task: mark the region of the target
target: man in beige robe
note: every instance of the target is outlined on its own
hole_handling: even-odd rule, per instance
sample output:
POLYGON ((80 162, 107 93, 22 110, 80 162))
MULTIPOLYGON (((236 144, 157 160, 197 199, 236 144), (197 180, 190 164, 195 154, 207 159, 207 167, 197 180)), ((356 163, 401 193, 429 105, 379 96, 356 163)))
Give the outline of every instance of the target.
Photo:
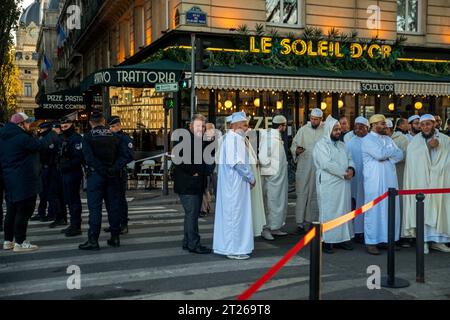
MULTIPOLYGON (((254 237, 262 236, 263 231, 266 224, 266 217, 265 213, 263 193, 262 184, 261 172, 257 155, 251 143, 246 138, 246 147, 248 148, 249 158, 249 163, 255 178, 256 183, 254 187, 250 190, 251 196, 252 219, 253 225, 253 231, 254 237)), ((248 137, 253 135, 251 134, 256 132, 248 129, 246 133, 248 137)))
POLYGON ((290 150, 294 160, 297 164, 296 177, 296 193, 297 197, 296 204, 296 220, 299 234, 304 233, 312 221, 317 221, 319 217, 319 210, 317 201, 315 168, 313 162, 312 154, 315 144, 323 137, 324 127, 322 120, 323 114, 322 110, 316 108, 311 111, 310 122, 304 126, 300 128, 293 140, 290 150))
MULTIPOLYGON (((404 189, 424 189, 447 188, 450 186, 450 138, 435 129, 435 120, 433 116, 428 113, 420 117, 421 132, 414 137, 408 146, 407 151, 404 179, 404 189)), ((424 205, 425 224, 424 228, 425 246, 425 254, 428 254, 429 248, 440 251, 450 253, 450 248, 445 244, 450 242, 450 194, 433 194, 425 196, 424 205), (430 246, 427 242, 431 242, 430 246)), ((402 232, 403 236, 415 236, 416 232, 416 200, 414 196, 403 196, 404 206, 402 232)))
POLYGON ((267 225, 262 233, 262 237, 267 240, 273 240, 273 235, 278 236, 285 236, 288 234, 281 230, 285 223, 288 206, 288 164, 282 137, 282 133, 286 131, 287 127, 287 119, 282 115, 276 115, 272 121, 272 128, 267 131, 261 138, 261 142, 259 152, 259 156, 261 167, 261 174, 263 177, 263 188, 267 212, 267 225))

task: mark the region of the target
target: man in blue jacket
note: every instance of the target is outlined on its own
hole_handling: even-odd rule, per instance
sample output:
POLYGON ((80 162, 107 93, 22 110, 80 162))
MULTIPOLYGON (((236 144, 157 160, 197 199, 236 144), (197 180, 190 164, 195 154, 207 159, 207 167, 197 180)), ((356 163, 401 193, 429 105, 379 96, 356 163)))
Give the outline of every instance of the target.
POLYGON ((16 113, 11 118, 10 122, 5 125, 0 131, 0 162, 3 174, 7 208, 4 225, 4 249, 9 250, 13 249, 16 252, 25 252, 37 250, 37 246, 32 244, 26 240, 26 235, 28 222, 35 208, 37 195, 42 189, 40 177, 40 162, 39 160, 40 152, 56 141, 56 133, 52 132, 41 140, 31 135, 31 120, 25 113, 16 113))

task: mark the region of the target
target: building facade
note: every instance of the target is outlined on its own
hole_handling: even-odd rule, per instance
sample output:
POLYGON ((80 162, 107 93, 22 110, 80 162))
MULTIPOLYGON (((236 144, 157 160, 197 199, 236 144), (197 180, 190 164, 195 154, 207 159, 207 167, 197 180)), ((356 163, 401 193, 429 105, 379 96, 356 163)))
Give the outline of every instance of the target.
POLYGON ((39 56, 36 50, 36 46, 41 25, 42 15, 43 9, 46 5, 46 1, 36 1, 24 9, 20 19, 18 29, 16 33, 15 62, 18 68, 20 85, 21 89, 20 93, 17 97, 17 112, 24 112, 32 116, 35 110, 38 106, 35 100, 38 90, 38 80, 40 75, 40 71, 38 67, 39 56))
MULTIPOLYGON (((65 27, 67 37, 63 50, 63 58, 57 62, 58 81, 63 89, 77 86, 93 73, 110 68, 135 65, 169 59, 184 63, 183 76, 190 78, 190 58, 192 35, 197 39, 197 68, 195 77, 196 99, 195 110, 205 114, 209 120, 220 126, 226 116, 237 110, 242 110, 252 117, 251 125, 259 128, 269 126, 272 115, 279 113, 286 115, 290 123, 290 134, 307 121, 310 109, 316 106, 335 116, 346 116, 351 120, 360 115, 369 116, 374 113, 383 113, 391 118, 406 117, 412 114, 435 113, 446 119, 450 116, 450 87, 449 83, 450 45, 450 4, 448 0, 345 0, 331 3, 319 0, 251 0, 247 1, 161 0, 110 0, 84 1, 68 0, 63 2, 58 22, 65 27), (70 28, 67 23, 73 15, 69 8, 74 5, 80 8, 79 28, 70 28)), ((96 89, 112 113, 121 115, 128 130, 158 130, 162 125, 163 114, 162 101, 163 94, 156 93, 153 84, 130 88, 126 82, 119 86, 96 89)), ((190 115, 190 89, 176 94, 179 104, 171 113, 171 127, 186 126, 190 115)))

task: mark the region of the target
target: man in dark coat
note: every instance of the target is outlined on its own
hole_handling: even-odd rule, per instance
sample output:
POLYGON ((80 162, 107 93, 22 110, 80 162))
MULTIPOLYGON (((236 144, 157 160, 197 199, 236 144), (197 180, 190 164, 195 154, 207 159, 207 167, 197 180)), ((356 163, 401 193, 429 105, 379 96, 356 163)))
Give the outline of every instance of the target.
POLYGON ((202 115, 194 115, 191 121, 190 128, 188 132, 189 136, 183 136, 183 141, 179 142, 183 152, 190 149, 191 153, 189 157, 174 153, 174 162, 175 166, 173 175, 174 177, 174 192, 178 194, 185 212, 184 225, 183 249, 193 253, 203 254, 207 254, 211 253, 211 249, 200 245, 200 237, 198 227, 198 220, 204 191, 206 187, 206 176, 209 174, 207 165, 200 154, 200 161, 195 161, 199 157, 195 155, 196 145, 201 146, 197 153, 203 152, 205 145, 203 142, 203 136, 205 128, 205 117, 202 115))
POLYGON ((39 153, 57 140, 56 133, 52 132, 44 138, 40 140, 29 133, 31 129, 30 117, 23 113, 16 113, 11 118, 10 122, 5 125, 0 131, 0 162, 3 174, 7 207, 7 211, 4 224, 4 236, 5 240, 3 248, 6 250, 14 249, 14 252, 24 252, 37 250, 39 248, 26 240, 26 235, 28 222, 35 208, 37 195, 42 189, 40 175, 41 167, 40 169, 39 153))

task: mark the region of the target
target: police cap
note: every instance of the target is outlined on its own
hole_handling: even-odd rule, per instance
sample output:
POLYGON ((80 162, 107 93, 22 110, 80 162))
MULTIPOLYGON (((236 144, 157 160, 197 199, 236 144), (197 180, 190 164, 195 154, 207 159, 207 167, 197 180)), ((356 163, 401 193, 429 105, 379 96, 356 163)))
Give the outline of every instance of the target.
POLYGON ((111 116, 110 118, 109 116, 108 123, 109 125, 113 125, 117 124, 121 122, 120 119, 120 117, 118 116, 111 116))
POLYGON ((103 113, 100 111, 96 110, 91 113, 91 115, 90 119, 93 121, 98 122, 105 118, 104 117, 103 113))
POLYGON ((65 116, 66 117, 64 117, 60 119, 60 123, 63 124, 71 123, 73 122, 71 118, 70 120, 70 118, 65 116))
POLYGON ((58 121, 54 121, 52 124, 54 129, 55 128, 61 129, 61 123, 58 121))
POLYGON ((42 129, 48 129, 52 128, 52 123, 48 121, 44 121, 46 122, 41 122, 43 123, 39 124, 39 128, 42 129))

